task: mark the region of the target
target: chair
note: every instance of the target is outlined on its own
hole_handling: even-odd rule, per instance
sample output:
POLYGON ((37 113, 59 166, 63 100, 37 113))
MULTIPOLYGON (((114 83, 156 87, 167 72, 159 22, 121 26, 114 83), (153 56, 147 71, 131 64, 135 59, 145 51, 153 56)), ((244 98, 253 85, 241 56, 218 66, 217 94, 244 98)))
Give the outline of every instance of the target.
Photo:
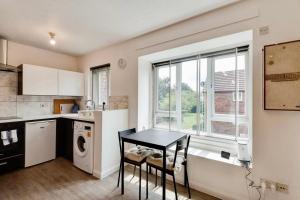
MULTIPOLYGON (((145 147, 139 146, 135 146, 137 147, 132 148, 127 151, 125 151, 124 160, 124 162, 134 165, 134 170, 133 177, 135 174, 136 166, 140 167, 139 168, 139 199, 141 199, 141 168, 142 164, 146 162, 147 157, 150 153, 149 149, 145 147)), ((134 128, 132 129, 130 129, 118 132, 119 142, 120 152, 120 156, 122 156, 122 137, 131 134, 136 133, 136 129, 134 128)), ((119 169, 118 182, 117 187, 119 187, 121 173, 122 165, 122 161, 121 159, 119 169)))
MULTIPOLYGON (((166 167, 166 174, 171 175, 173 178, 174 188, 176 199, 177 200, 178 199, 176 186, 175 175, 176 171, 180 166, 184 166, 184 184, 188 189, 189 200, 191 197, 188 175, 187 170, 187 158, 188 150, 190 139, 190 135, 183 141, 178 141, 176 145, 176 147, 175 154, 169 154, 169 156, 167 152, 166 167), (184 155, 179 157, 178 152, 182 150, 184 150, 184 155)), ((146 181, 146 198, 148 198, 148 177, 149 167, 156 169, 156 186, 157 184, 157 170, 162 171, 163 169, 163 161, 162 154, 160 151, 159 153, 155 153, 147 157, 146 162, 146 170, 147 174, 146 181)))

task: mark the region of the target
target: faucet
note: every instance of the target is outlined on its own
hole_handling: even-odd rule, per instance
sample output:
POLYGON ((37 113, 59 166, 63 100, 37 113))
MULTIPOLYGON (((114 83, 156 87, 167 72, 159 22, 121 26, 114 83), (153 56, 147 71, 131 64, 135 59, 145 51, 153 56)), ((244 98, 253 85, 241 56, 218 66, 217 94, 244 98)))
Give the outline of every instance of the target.
POLYGON ((94 101, 90 99, 91 100, 87 100, 85 104, 85 105, 88 109, 89 110, 95 110, 95 102, 94 101), (91 105, 89 105, 89 102, 91 102, 91 105))

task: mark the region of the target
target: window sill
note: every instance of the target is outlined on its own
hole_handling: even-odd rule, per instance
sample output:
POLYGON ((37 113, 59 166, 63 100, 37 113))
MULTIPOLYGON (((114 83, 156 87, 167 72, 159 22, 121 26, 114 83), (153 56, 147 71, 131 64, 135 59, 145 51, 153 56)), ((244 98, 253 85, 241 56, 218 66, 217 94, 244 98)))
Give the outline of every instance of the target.
MULTIPOLYGON (((200 148, 189 147, 189 150, 188 155, 189 155, 215 161, 220 162, 227 164, 236 166, 241 167, 242 167, 245 165, 237 159, 237 156, 233 156, 231 155, 229 159, 222 158, 220 154, 220 153, 215 152, 207 150, 199 149, 200 148)), ((252 168, 252 164, 251 162, 249 167, 252 168)))

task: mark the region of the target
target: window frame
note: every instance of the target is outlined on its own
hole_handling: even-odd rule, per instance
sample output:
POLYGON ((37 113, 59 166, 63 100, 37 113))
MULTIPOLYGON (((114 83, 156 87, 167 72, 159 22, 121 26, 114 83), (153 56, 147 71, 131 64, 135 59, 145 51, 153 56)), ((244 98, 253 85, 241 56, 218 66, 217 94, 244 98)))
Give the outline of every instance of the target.
MULTIPOLYGON (((95 89, 94 80, 94 73, 96 73, 99 75, 100 72, 104 72, 106 73, 107 85, 106 97, 107 95, 106 104, 104 105, 109 106, 110 88, 110 83, 111 75, 110 70, 111 72, 110 65, 111 64, 104 64, 106 65, 102 65, 90 68, 91 78, 91 95, 92 99, 95 104, 95 108, 97 109, 101 109, 102 108, 102 104, 99 104, 99 93, 96 99, 94 99, 94 87, 95 89)), ((97 83, 98 91, 99 89, 99 79, 98 77, 97 83)))
MULTIPOLYGON (((207 121, 206 126, 207 130, 204 132, 198 127, 196 133, 192 135, 192 143, 194 143, 194 146, 202 146, 213 145, 212 149, 221 148, 229 150, 230 153, 236 154, 236 146, 238 136, 239 138, 239 133, 237 130, 235 136, 225 135, 217 133, 212 133, 211 128, 212 128, 211 123, 214 120, 228 122, 235 122, 235 114, 230 115, 224 114, 216 114, 214 110, 215 109, 214 100, 214 71, 215 67, 214 64, 214 60, 217 56, 219 59, 223 55, 218 55, 210 57, 202 57, 199 54, 197 57, 197 124, 200 125, 200 111, 199 113, 200 105, 200 96, 203 94, 200 91, 200 84, 201 59, 207 59, 207 78, 206 82, 207 102, 206 106, 207 108, 207 121)), ((252 92, 250 91, 251 87, 251 79, 249 58, 250 54, 250 48, 249 44, 247 51, 238 52, 237 47, 235 55, 234 53, 225 54, 224 57, 227 57, 231 55, 235 56, 236 60, 236 67, 238 63, 238 56, 242 54, 245 55, 245 91, 244 95, 245 103, 245 115, 238 117, 238 124, 248 123, 248 138, 245 140, 251 140, 252 123, 250 118, 251 100, 250 100, 252 92)), ((157 81, 158 76, 157 69, 163 66, 155 67, 153 63, 153 85, 154 83, 153 100, 154 106, 156 109, 153 113, 153 128, 156 124, 156 114, 158 110, 158 86, 157 81)), ((182 67, 175 67, 177 72, 180 71, 180 74, 176 73, 177 87, 181 85, 182 67), (180 70, 176 69, 179 68, 180 70)), ((164 66, 170 68, 172 64, 170 60, 168 65, 164 66)), ((176 100, 178 97, 182 98, 178 95, 176 95, 176 100)), ((236 125, 236 126, 238 130, 239 125, 236 125)), ((171 123, 169 117, 169 124, 171 123)), ((182 113, 180 110, 178 113, 182 113)), ((176 92, 178 89, 176 87, 176 92)), ((181 92, 181 87, 179 89, 181 92)), ((169 127, 170 130, 170 124, 169 127)))
MULTIPOLYGON (((211 66, 210 71, 210 76, 208 77, 210 80, 211 86, 210 90, 206 91, 211 93, 211 99, 207 101, 211 103, 208 109, 208 120, 207 124, 209 124, 210 131, 208 131, 208 135, 226 139, 230 138, 232 140, 237 140, 239 134, 237 130, 236 131, 235 136, 230 137, 224 134, 218 133, 213 133, 211 130, 212 125, 211 124, 212 121, 229 122, 236 123, 235 127, 239 127, 240 124, 247 123, 249 124, 249 113, 248 108, 249 110, 248 99, 250 98, 249 89, 250 82, 249 75, 250 77, 249 70, 249 50, 245 52, 239 52, 241 53, 236 52, 236 54, 228 54, 220 56, 216 56, 208 59, 211 63, 208 63, 208 69, 210 65, 211 66), (236 57, 236 67, 237 65, 237 57, 242 54, 245 56, 245 110, 245 114, 243 115, 231 114, 217 114, 215 111, 215 92, 214 88, 215 80, 215 59, 218 58, 224 58, 232 56, 236 57), (236 116, 237 116, 238 120, 236 122, 236 116)), ((236 101, 235 105, 237 108, 237 104, 240 101, 236 101)), ((234 93, 236 93, 236 99, 237 97, 237 93, 235 89, 234 93)))

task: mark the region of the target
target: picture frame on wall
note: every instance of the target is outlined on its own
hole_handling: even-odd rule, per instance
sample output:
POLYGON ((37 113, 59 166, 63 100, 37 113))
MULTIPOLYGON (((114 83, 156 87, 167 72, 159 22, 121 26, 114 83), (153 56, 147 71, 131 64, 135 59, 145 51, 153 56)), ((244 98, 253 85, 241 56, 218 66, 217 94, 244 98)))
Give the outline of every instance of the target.
POLYGON ((300 40, 295 41, 291 41, 277 44, 268 45, 264 46, 263 52, 264 54, 264 110, 300 111, 300 40))

